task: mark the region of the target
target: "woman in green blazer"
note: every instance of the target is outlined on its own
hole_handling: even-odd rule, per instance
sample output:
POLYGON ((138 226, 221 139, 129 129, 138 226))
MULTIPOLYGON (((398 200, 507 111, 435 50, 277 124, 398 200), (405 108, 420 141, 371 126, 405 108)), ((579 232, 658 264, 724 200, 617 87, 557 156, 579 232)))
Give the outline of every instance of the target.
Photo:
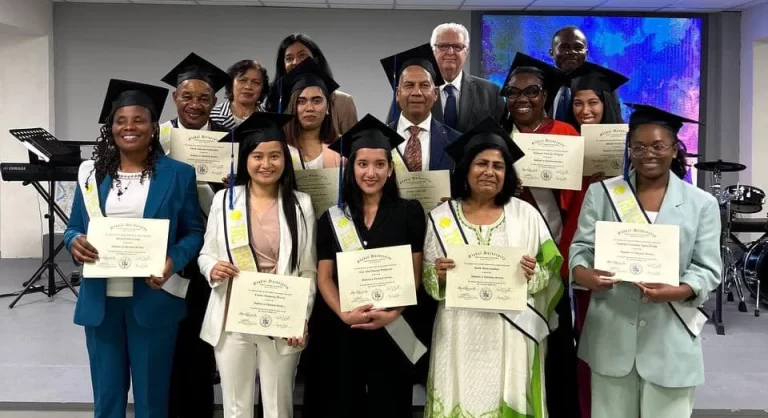
POLYGON ((571 281, 593 290, 578 351, 580 356, 592 369, 592 418, 674 418, 691 417, 695 388, 703 383, 704 377, 700 331, 706 319, 697 309, 721 281, 720 231, 720 215, 718 203, 713 196, 683 181, 686 170, 685 150, 677 135, 685 122, 698 123, 649 106, 629 105, 635 110, 630 117, 625 176, 590 185, 584 201, 575 237, 570 248, 571 281), (648 223, 678 225, 680 235, 679 286, 620 282, 612 280, 613 273, 594 269, 595 225, 597 221, 648 223), (621 196, 631 198, 620 205, 621 196), (630 212, 633 206, 638 209, 633 217, 630 212), (634 170, 628 173, 629 161, 634 170))

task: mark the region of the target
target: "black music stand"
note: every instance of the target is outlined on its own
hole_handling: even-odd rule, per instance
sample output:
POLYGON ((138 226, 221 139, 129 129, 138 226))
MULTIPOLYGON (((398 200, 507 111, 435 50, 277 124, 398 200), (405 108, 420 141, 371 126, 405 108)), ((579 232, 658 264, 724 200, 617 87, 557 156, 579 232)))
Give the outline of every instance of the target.
MULTIPOLYGON (((57 216, 66 224, 70 220, 55 200, 56 181, 51 179, 48 183, 49 188, 47 192, 38 181, 25 181, 22 185, 32 185, 48 204, 48 210, 45 217, 48 221, 48 255, 29 280, 23 283, 24 287, 21 291, 0 295, 0 297, 17 296, 8 307, 12 309, 25 294, 34 293, 43 293, 49 297, 53 296, 63 289, 68 287, 77 296, 79 296, 72 283, 63 273, 54 259, 64 247, 63 242, 54 247, 53 241, 55 226, 55 216, 57 216), (47 287, 34 285, 47 273, 48 280, 47 287), (61 284, 56 283, 57 273, 61 280, 61 284)), ((56 161, 54 157, 61 154, 67 145, 87 145, 93 143, 72 142, 67 144, 60 141, 44 129, 38 128, 9 130, 11 134, 22 142, 30 151, 30 164, 44 164, 37 158, 41 153, 47 155, 49 160, 56 161), (34 143, 31 139, 35 139, 34 143)), ((78 155, 76 163, 80 163, 78 155)))

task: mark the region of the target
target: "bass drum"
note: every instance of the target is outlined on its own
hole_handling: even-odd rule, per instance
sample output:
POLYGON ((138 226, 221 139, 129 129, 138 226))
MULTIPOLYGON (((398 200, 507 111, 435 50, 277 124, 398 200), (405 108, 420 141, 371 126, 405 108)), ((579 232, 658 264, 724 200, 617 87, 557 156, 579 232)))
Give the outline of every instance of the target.
POLYGON ((760 299, 762 303, 768 304, 768 255, 768 239, 761 239, 750 246, 747 252, 743 255, 741 270, 743 280, 745 285, 753 298, 755 298, 757 293, 758 279, 760 280, 760 299))

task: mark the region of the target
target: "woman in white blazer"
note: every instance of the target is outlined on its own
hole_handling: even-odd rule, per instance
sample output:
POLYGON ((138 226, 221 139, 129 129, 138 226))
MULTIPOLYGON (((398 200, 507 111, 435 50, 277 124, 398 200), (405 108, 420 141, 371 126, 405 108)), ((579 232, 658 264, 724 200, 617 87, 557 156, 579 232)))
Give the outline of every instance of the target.
POLYGON ((312 310, 316 289, 315 215, 309 196, 295 190, 295 178, 289 152, 282 127, 290 119, 290 115, 255 113, 221 141, 239 141, 240 147, 234 185, 216 194, 210 213, 204 244, 198 260, 201 271, 212 288, 201 332, 201 338, 213 346, 221 380, 225 418, 251 418, 253 414, 255 379, 258 371, 263 402, 264 416, 268 418, 288 418, 293 416, 293 383, 299 355, 305 344, 305 335, 282 339, 224 331, 230 289, 230 282, 243 270, 311 278, 311 286, 307 306, 307 319, 312 310))

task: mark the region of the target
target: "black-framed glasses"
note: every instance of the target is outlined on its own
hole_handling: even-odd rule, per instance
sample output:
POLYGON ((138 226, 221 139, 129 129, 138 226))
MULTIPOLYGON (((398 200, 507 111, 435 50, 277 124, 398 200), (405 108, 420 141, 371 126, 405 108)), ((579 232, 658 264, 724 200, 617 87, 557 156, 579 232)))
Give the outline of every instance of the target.
POLYGON ((502 94, 510 99, 514 100, 518 98, 523 95, 530 99, 533 99, 539 96, 543 90, 541 86, 533 85, 521 90, 521 89, 509 86, 505 87, 502 94))
POLYGON ((466 47, 466 45, 462 44, 440 43, 436 44, 435 43, 435 47, 442 52, 448 52, 451 48, 456 52, 462 52, 466 47))
POLYGON ((629 147, 630 155, 634 158, 643 158, 649 150, 655 155, 663 155, 669 150, 675 148, 679 145, 676 143, 669 145, 661 143, 656 143, 649 147, 643 146, 639 146, 629 147))

